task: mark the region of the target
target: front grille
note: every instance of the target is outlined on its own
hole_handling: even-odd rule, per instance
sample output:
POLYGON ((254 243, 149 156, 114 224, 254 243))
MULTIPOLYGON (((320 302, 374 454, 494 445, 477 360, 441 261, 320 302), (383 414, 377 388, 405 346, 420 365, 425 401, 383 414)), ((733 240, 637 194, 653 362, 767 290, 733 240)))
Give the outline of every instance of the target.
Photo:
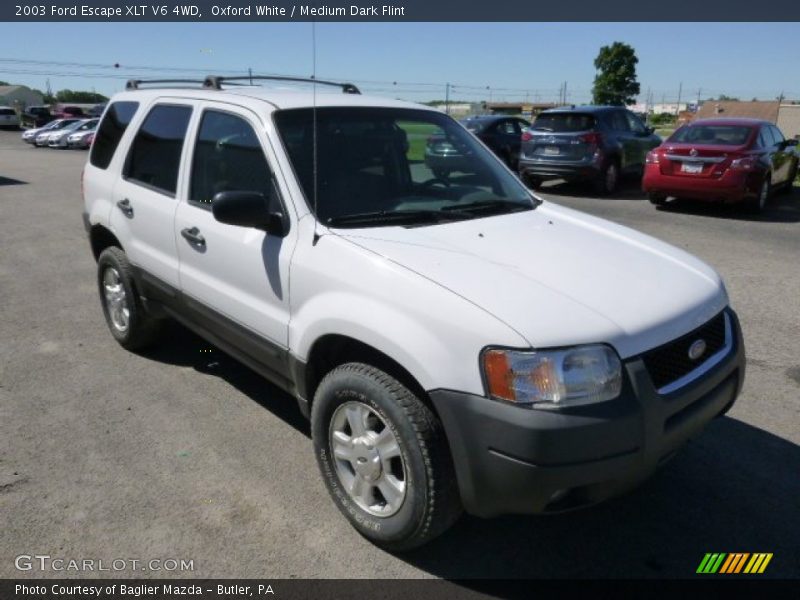
POLYGON ((691 332, 679 338, 652 350, 644 354, 642 358, 656 389, 660 389, 694 370, 725 346, 725 313, 721 313, 703 325, 691 332), (702 338, 706 343, 706 349, 703 355, 694 360, 689 357, 689 349, 692 344, 702 338))

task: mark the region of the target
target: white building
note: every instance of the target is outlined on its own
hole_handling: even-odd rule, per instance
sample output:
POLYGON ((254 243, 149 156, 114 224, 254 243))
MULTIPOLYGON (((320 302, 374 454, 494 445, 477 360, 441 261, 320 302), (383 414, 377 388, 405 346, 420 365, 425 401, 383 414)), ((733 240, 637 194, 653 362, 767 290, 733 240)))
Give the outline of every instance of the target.
POLYGON ((0 105, 12 107, 20 111, 29 106, 39 105, 43 104, 43 99, 42 95, 23 85, 5 85, 0 87, 0 105))

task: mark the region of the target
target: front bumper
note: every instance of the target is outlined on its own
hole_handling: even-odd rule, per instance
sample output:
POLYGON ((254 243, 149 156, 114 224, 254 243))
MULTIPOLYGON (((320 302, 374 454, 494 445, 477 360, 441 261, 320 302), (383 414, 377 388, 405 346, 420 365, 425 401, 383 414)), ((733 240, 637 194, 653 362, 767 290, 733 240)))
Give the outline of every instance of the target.
POLYGON ((605 403, 552 411, 524 408, 474 395, 444 390, 432 391, 430 396, 445 428, 454 462, 462 501, 468 513, 485 517, 508 513, 558 512, 596 503, 629 490, 648 477, 690 439, 700 433, 706 424, 731 406, 741 389, 745 372, 745 352, 739 324, 734 312, 728 308, 733 332, 733 347, 724 359, 701 377, 669 394, 659 395, 640 357, 624 361, 625 381, 621 397, 605 403))

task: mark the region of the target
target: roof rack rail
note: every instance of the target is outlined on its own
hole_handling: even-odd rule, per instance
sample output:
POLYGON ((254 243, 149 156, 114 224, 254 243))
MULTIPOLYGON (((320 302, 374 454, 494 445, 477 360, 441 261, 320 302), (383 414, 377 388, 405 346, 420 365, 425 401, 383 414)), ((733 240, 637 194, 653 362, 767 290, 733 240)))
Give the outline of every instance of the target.
POLYGON ((360 90, 353 84, 344 82, 343 83, 320 80, 313 78, 303 78, 297 77, 275 76, 244 75, 240 76, 207 76, 202 87, 219 90, 224 82, 232 81, 253 80, 264 80, 294 82, 311 83, 340 87, 345 94, 361 94, 360 90))
POLYGON ((188 84, 203 84, 206 82, 201 79, 150 79, 146 80, 138 79, 131 79, 126 82, 125 90, 135 90, 140 89, 141 84, 169 84, 173 83, 188 84))

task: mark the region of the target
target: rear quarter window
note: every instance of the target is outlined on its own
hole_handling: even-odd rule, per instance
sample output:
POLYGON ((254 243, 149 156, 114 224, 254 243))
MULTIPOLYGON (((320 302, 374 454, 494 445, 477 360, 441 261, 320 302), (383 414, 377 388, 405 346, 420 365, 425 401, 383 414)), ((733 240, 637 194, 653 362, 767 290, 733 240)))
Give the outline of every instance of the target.
POLYGON ((109 165, 124 133, 134 116, 139 106, 139 102, 125 101, 112 103, 97 130, 90 157, 90 164, 101 169, 106 169, 109 165))
POLYGON ((16 114, 14 110, 13 109, 9 109, 3 108, 4 109, 0 109, 0 115, 10 116, 16 114))
POLYGON ((125 178, 173 196, 176 191, 181 154, 192 110, 191 106, 177 105, 156 105, 150 111, 136 134, 128 154, 124 171, 125 178))

